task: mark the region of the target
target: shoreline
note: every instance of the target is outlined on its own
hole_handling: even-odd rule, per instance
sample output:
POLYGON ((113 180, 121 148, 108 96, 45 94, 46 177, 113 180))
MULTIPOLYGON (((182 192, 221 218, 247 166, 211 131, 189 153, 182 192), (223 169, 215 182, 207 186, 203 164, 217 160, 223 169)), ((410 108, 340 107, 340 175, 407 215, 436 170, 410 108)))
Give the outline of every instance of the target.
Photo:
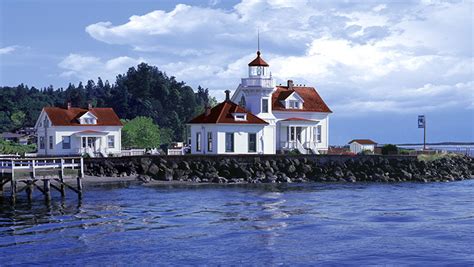
POLYGON ((383 183, 412 181, 417 182, 431 182, 452 181, 470 179, 474 176, 474 158, 462 156, 454 156, 449 154, 433 157, 381 156, 364 156, 302 155, 287 157, 262 155, 246 156, 237 155, 216 157, 212 156, 197 156, 193 157, 179 156, 145 156, 129 158, 111 158, 91 159, 85 160, 85 173, 90 176, 109 177, 129 177, 133 176, 144 183, 152 181, 176 182, 193 184, 210 183, 228 184, 293 183, 313 181, 318 182, 379 182, 383 183))

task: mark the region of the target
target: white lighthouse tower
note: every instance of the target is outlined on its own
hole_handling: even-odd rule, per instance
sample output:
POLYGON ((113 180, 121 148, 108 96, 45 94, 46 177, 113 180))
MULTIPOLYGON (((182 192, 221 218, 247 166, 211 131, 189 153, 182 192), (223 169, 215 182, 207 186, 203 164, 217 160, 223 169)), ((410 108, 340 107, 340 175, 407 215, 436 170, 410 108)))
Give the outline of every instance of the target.
MULTIPOLYGON (((264 138, 271 140, 275 140, 276 132, 276 119, 272 112, 272 94, 275 90, 275 83, 269 70, 269 65, 261 56, 260 50, 257 50, 257 57, 248 64, 248 78, 241 78, 241 82, 231 99, 234 103, 238 103, 242 107, 269 123, 264 130, 264 138)), ((262 145, 267 144, 264 149, 266 154, 271 154, 275 153, 275 141, 270 145, 262 140, 261 141, 262 145)))
POLYGON ((272 94, 275 88, 275 84, 270 71, 269 70, 269 64, 262 59, 261 52, 257 50, 257 57, 248 64, 248 78, 242 78, 240 83, 232 98, 233 102, 237 103, 245 108, 249 111, 271 124, 269 125, 274 125, 275 121, 275 117, 272 113, 272 94))

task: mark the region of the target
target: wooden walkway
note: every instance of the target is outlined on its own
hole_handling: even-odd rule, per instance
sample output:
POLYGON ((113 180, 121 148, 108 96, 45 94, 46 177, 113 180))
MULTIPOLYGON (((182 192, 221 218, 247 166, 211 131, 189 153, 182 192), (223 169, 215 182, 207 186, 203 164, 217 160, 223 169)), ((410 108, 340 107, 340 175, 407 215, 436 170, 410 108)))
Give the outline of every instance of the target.
POLYGON ((48 201, 51 199, 51 189, 58 190, 63 198, 66 193, 66 188, 77 194, 80 199, 82 196, 82 180, 84 176, 84 169, 83 158, 79 157, 67 157, 63 158, 20 158, 0 159, 0 197, 3 197, 5 185, 10 184, 10 197, 14 203, 18 193, 25 191, 29 202, 33 197, 33 193, 35 189, 41 192, 48 201), (75 180, 75 186, 66 183, 66 178, 72 178, 75 180))

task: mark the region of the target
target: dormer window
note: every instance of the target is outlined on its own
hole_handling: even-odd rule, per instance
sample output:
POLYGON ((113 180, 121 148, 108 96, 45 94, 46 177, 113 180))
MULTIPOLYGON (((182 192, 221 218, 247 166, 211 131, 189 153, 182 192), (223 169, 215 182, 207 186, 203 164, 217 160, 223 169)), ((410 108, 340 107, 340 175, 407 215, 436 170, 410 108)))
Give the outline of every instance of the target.
POLYGON ((286 99, 280 102, 285 106, 286 109, 303 109, 303 105, 304 101, 302 97, 298 94, 296 92, 292 92, 290 95, 285 98, 286 99))
POLYGON ((247 119, 247 114, 245 113, 233 113, 234 119, 236 121, 246 121, 247 119))
POLYGON ((294 109, 299 109, 301 105, 299 101, 294 100, 290 100, 289 103, 289 108, 294 109))
POLYGON ((81 120, 81 124, 96 124, 96 120, 93 118, 82 118, 81 120))
POLYGON ((81 124, 85 124, 92 125, 97 124, 97 118, 91 113, 89 112, 85 114, 79 119, 80 123, 81 124))

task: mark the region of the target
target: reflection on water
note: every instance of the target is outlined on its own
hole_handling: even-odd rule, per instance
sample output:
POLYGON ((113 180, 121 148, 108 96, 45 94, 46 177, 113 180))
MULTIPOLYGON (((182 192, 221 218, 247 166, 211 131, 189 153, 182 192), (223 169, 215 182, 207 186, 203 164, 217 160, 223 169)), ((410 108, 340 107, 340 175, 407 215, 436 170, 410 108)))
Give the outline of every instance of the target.
POLYGON ((87 265, 170 264, 176 265, 187 264, 223 264, 244 265, 309 264, 313 263, 366 265, 371 264, 453 264, 474 265, 473 247, 474 241, 474 181, 465 181, 456 183, 420 184, 405 183, 397 184, 346 184, 238 185, 161 186, 145 187, 137 185, 107 186, 87 188, 84 198, 80 202, 72 195, 65 199, 55 198, 47 205, 40 198, 30 204, 20 198, 14 207, 0 201, 0 263, 5 264, 42 264, 51 265, 64 262, 66 256, 68 264, 87 265))

